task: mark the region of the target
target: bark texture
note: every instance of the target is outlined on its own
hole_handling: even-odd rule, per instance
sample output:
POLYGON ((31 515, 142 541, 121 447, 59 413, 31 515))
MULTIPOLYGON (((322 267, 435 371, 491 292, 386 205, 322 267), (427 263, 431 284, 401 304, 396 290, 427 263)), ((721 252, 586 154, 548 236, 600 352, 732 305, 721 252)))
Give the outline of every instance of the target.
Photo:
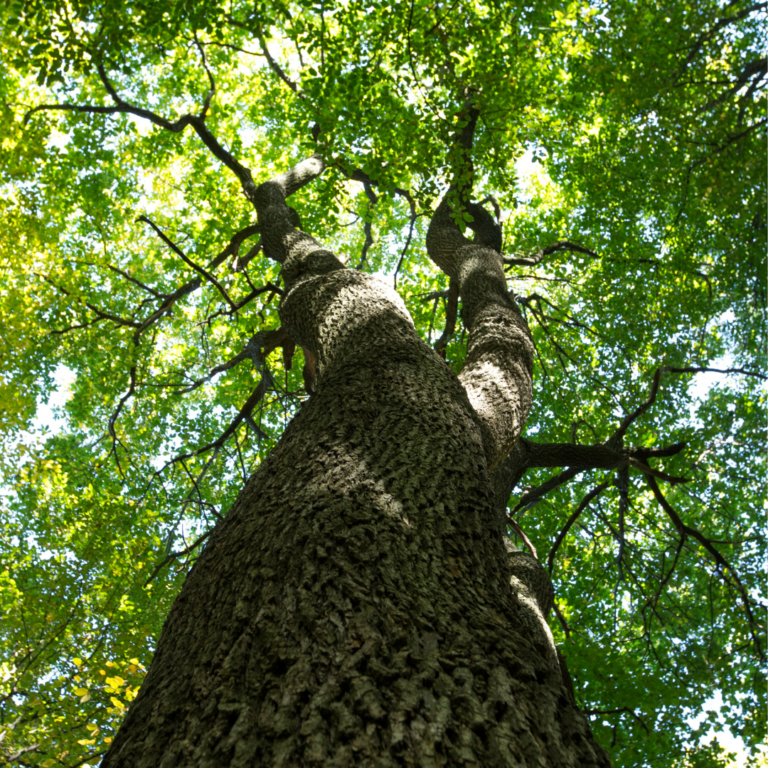
POLYGON ((517 438, 531 400, 528 332, 505 293, 498 292, 498 249, 481 244, 442 249, 461 285, 470 340, 469 373, 459 380, 441 358, 420 340, 398 295, 372 277, 343 267, 335 256, 299 230, 285 199, 293 183, 283 177, 257 189, 255 199, 267 252, 282 263, 287 289, 279 312, 286 330, 316 358, 316 393, 305 403, 268 459, 248 483, 193 568, 167 620, 149 675, 103 763, 104 768, 239 768, 247 766, 609 766, 565 686, 546 621, 547 591, 532 557, 507 552, 490 472, 517 438))

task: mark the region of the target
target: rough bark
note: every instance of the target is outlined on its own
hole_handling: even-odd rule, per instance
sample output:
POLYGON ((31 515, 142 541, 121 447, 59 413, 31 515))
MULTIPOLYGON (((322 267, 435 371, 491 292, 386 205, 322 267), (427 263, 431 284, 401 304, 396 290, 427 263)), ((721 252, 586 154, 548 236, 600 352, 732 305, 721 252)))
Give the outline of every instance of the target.
POLYGON ((197 561, 169 615, 147 678, 103 764, 104 768, 286 766, 609 766, 564 683, 545 618, 547 598, 531 557, 511 569, 490 473, 518 434, 531 396, 520 383, 530 372, 524 325, 495 286, 498 250, 472 246, 456 258, 475 369, 480 375, 459 380, 442 359, 420 340, 398 295, 374 278, 343 266, 334 255, 295 227, 296 218, 284 202, 293 182, 284 177, 259 188, 254 195, 266 251, 282 264, 286 287, 280 310, 282 325, 316 360, 315 394, 305 403, 270 456, 249 482, 197 561))

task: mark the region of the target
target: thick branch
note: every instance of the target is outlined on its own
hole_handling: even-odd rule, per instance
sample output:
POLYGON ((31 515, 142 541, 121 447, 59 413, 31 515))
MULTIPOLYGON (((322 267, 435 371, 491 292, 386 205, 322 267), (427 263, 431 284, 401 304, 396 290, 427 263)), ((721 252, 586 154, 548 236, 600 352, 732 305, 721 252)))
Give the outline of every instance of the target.
POLYGON ((283 277, 287 285, 302 274, 305 261, 315 257, 326 264, 324 271, 343 268, 343 264, 329 251, 325 249, 312 237, 298 229, 298 216, 286 203, 287 197, 313 180, 325 170, 327 164, 319 154, 315 154, 287 171, 260 185, 255 191, 253 199, 257 211, 264 250, 268 257, 283 264, 283 277))
POLYGON ((159 563, 145 582, 144 587, 148 586, 162 569, 170 562, 191 552, 203 543, 212 533, 214 529, 213 528, 202 535, 192 544, 180 551, 168 555, 164 560, 159 563))
POLYGON ((451 151, 455 161, 452 183, 432 217, 427 234, 427 249, 430 257, 457 285, 462 301, 462 318, 468 333, 468 349, 464 367, 459 377, 479 419, 489 470, 493 470, 512 448, 524 425, 532 400, 533 343, 526 322, 508 292, 500 253, 501 241, 500 227, 480 204, 469 202, 472 181, 471 148, 478 115, 476 107, 469 101, 460 117, 459 129, 451 151), (465 219, 475 235, 474 241, 468 241, 456 219, 465 219))
POLYGON ((503 471, 512 482, 505 494, 505 502, 514 487, 528 469, 536 467, 568 467, 564 471, 523 494, 512 511, 513 515, 533 505, 551 491, 587 470, 600 469, 608 470, 621 468, 629 464, 639 469, 645 474, 653 474, 672 483, 686 482, 685 478, 669 476, 640 464, 639 460, 653 456, 666 457, 676 455, 686 447, 685 443, 655 448, 635 447, 616 449, 610 444, 582 445, 567 443, 554 443, 540 444, 520 438, 517 442, 514 449, 503 463, 503 471))

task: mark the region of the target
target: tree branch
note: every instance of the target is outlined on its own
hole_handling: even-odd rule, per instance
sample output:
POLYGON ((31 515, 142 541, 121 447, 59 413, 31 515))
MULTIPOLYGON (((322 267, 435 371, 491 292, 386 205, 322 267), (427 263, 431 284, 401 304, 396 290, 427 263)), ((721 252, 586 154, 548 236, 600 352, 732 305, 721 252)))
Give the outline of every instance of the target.
POLYGON ((645 402, 624 418, 616 431, 606 443, 612 446, 616 446, 620 445, 630 425, 638 418, 650 408, 655 401, 659 386, 662 369, 658 368, 654 374, 650 391, 648 397, 645 402))
POLYGON ((194 41, 201 55, 202 64, 209 80, 210 89, 205 99, 204 104, 199 115, 199 120, 205 120, 212 99, 216 92, 216 87, 213 75, 208 65, 204 49, 200 42, 196 32, 193 31, 194 41))
POLYGON ((458 288, 458 281, 451 279, 447 299, 445 328, 442 334, 433 347, 441 356, 445 357, 445 349, 449 341, 455 330, 458 308, 459 291, 458 288))
POLYGON ((734 368, 722 369, 707 367, 694 367, 665 367, 663 371, 674 373, 704 373, 737 374, 741 374, 758 378, 764 380, 768 380, 768 376, 761 373, 740 368, 734 368))
POLYGON ((681 536, 693 538, 709 553, 723 572, 729 572, 733 579, 746 611, 752 639, 761 660, 765 662, 766 658, 761 646, 758 634, 755 630, 757 623, 752 612, 748 594, 737 573, 707 537, 697 530, 685 524, 660 490, 655 478, 649 474, 645 474, 646 480, 657 501, 667 514, 681 536))
POLYGON ((547 558, 547 567, 550 574, 552 573, 554 559, 558 549, 571 527, 592 501, 611 485, 611 481, 608 480, 593 488, 582 500, 574 512, 569 517, 562 529, 560 531, 547 558))
POLYGON ((129 387, 125 394, 120 398, 115 410, 110 417, 108 423, 108 431, 112 441, 112 445, 110 453, 114 455, 116 464, 121 476, 125 477, 121 467, 117 451, 117 446, 120 441, 116 433, 115 424, 126 402, 135 394, 136 388, 136 367, 134 364, 129 371, 129 387))
POLYGON ((149 224, 162 240, 189 266, 213 285, 214 285, 232 309, 236 308, 234 303, 224 288, 214 276, 191 260, 176 244, 171 241, 153 221, 146 216, 142 215, 137 218, 137 221, 149 224))
POLYGON ((588 709, 584 710, 584 714, 588 716, 598 715, 619 714, 627 713, 633 716, 642 726, 648 735, 650 735, 650 731, 648 727, 636 712, 628 707, 622 707, 622 708, 607 710, 596 710, 588 709))
POLYGON ((503 257, 504 263, 508 265, 533 266, 538 264, 548 255, 563 250, 575 252, 588 255, 594 258, 600 258, 598 254, 584 247, 568 241, 558 241, 553 244, 537 251, 535 255, 530 257, 503 257))
POLYGON ((259 32, 258 38, 263 54, 272 70, 279 78, 283 82, 300 98, 305 98, 305 94, 301 91, 299 87, 295 82, 291 80, 276 60, 272 56, 268 49, 264 36, 259 32))
POLYGON ((191 126, 211 153, 237 176, 247 197, 251 199, 255 187, 250 170, 244 166, 228 151, 220 144, 205 124, 204 118, 199 115, 187 114, 172 122, 147 109, 135 106, 123 100, 119 95, 109 79, 103 64, 99 62, 97 69, 102 83, 116 105, 112 107, 88 105, 62 104, 44 104, 33 108, 26 113, 24 119, 25 125, 34 113, 45 110, 60 110, 84 113, 113 115, 120 113, 131 114, 144 119, 164 129, 174 133, 181 133, 187 126, 191 126))
POLYGON ((724 18, 718 20, 710 30, 701 33, 697 39, 692 45, 688 56, 681 66, 674 80, 677 81, 696 57, 704 45, 710 41, 720 30, 727 26, 740 20, 750 14, 768 7, 768 2, 759 2, 731 16, 724 18))
POLYGON ((184 549, 178 552, 173 553, 169 555, 160 563, 156 567, 147 579, 144 584, 145 587, 149 585, 166 565, 174 560, 187 554, 195 549, 212 534, 215 528, 213 528, 200 536, 195 542, 184 549))

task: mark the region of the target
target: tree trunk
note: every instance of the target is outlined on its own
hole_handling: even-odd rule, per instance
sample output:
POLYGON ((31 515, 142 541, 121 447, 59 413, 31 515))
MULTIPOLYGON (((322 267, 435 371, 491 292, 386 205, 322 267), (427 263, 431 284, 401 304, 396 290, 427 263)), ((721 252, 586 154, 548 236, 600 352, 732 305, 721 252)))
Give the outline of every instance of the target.
POLYGON ((104 768, 279 766, 454 766, 609 766, 564 682, 544 614, 541 566, 517 554, 511 567, 489 467, 507 452, 527 413, 524 394, 509 406, 509 383, 488 384, 496 348, 484 335, 491 324, 501 339, 511 370, 529 370, 521 324, 507 296, 489 308, 481 297, 471 304, 473 263, 488 264, 477 248, 458 271, 464 283, 465 318, 482 386, 460 381, 443 360, 420 340, 398 295, 376 279, 348 268, 297 228, 284 199, 296 186, 287 174, 254 192, 266 254, 282 262, 286 289, 280 312, 285 329, 316 358, 316 389, 214 533, 190 574, 168 618, 147 678, 103 764, 104 768), (501 406, 504 429, 470 401, 477 400, 501 406))

